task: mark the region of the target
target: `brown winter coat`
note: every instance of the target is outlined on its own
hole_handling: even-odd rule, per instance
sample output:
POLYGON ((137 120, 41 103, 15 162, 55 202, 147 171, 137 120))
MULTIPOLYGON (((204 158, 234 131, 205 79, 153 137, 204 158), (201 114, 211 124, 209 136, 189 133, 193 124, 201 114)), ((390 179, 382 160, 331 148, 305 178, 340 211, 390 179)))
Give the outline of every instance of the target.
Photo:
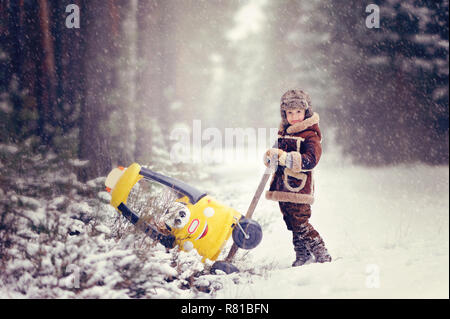
POLYGON ((277 148, 287 153, 292 153, 293 163, 292 170, 282 165, 278 165, 271 181, 269 190, 265 194, 266 199, 282 202, 286 202, 306 204, 312 204, 314 201, 314 190, 313 169, 319 161, 322 153, 321 140, 321 133, 319 127, 319 115, 313 112, 313 115, 303 121, 290 126, 285 129, 281 126, 278 135, 278 143, 277 148))

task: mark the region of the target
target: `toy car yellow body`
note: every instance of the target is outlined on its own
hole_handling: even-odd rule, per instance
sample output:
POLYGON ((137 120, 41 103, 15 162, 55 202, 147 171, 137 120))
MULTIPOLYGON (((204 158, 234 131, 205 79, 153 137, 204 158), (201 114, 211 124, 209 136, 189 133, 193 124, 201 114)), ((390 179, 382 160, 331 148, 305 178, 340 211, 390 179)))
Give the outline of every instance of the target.
POLYGON ((231 235, 235 226, 242 216, 239 212, 220 203, 215 200, 208 195, 200 199, 197 203, 191 204, 187 196, 178 200, 185 203, 190 212, 190 220, 181 228, 173 228, 172 232, 176 239, 176 242, 183 250, 188 251, 195 248, 200 255, 211 260, 216 260, 220 253, 224 245, 231 235))
POLYGON ((251 220, 247 220, 237 211, 217 201, 208 195, 178 180, 163 175, 142 167, 138 163, 134 163, 127 168, 115 168, 109 174, 105 182, 106 187, 111 193, 111 199, 110 204, 135 225, 139 219, 126 205, 127 199, 133 186, 143 178, 158 182, 171 188, 180 195, 173 207, 166 212, 166 227, 171 232, 170 236, 164 235, 151 225, 144 224, 141 229, 154 239, 158 240, 167 247, 178 245, 181 250, 188 251, 195 249, 203 258, 203 262, 207 259, 216 260, 227 241, 233 233, 234 242, 241 248, 250 249, 259 244, 262 234, 260 227, 257 223, 251 220))

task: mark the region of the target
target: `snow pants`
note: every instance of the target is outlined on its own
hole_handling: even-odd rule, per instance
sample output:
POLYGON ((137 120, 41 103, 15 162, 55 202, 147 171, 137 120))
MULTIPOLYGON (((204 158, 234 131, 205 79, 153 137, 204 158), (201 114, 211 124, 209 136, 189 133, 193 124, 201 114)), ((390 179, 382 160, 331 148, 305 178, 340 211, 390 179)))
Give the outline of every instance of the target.
POLYGON ((316 243, 320 244, 324 246, 323 240, 320 235, 309 222, 309 218, 311 217, 311 205, 307 204, 294 203, 288 202, 279 202, 280 209, 283 215, 284 220, 288 229, 294 233, 300 234, 303 240, 312 243, 316 243))
POLYGON ((311 216, 311 205, 307 204, 294 203, 288 202, 279 202, 280 209, 282 214, 288 230, 298 232, 304 229, 308 225, 310 225, 306 228, 311 228, 311 236, 315 237, 319 235, 317 231, 315 231, 313 227, 309 223, 309 219, 311 216))

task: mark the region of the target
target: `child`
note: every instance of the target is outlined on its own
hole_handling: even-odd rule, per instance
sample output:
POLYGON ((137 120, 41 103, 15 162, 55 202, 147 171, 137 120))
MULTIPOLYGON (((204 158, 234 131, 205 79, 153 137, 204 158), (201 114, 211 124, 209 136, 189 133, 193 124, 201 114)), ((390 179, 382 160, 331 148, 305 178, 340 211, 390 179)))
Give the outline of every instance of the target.
POLYGON ((309 222, 311 214, 311 206, 314 200, 314 188, 313 171, 319 160, 322 152, 321 143, 321 132, 318 125, 319 121, 319 114, 312 112, 310 96, 301 89, 288 90, 282 97, 280 109, 282 119, 279 130, 277 144, 266 152, 264 158, 265 165, 269 166, 272 159, 278 163, 270 184, 270 188, 266 193, 266 199, 278 201, 283 217, 288 229, 293 232, 293 241, 296 259, 291 266, 300 266, 310 261, 313 255, 317 263, 330 262, 332 258, 325 247, 325 243, 318 233, 309 222))

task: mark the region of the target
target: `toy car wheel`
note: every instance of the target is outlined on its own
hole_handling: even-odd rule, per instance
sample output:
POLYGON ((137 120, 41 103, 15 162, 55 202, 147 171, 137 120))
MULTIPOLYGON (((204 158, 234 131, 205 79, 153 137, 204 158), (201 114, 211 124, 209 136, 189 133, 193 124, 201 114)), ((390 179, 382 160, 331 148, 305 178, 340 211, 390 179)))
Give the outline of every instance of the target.
POLYGON ((234 227, 232 234, 233 240, 236 245, 240 248, 248 250, 256 247, 260 242, 262 238, 262 230, 260 225, 255 221, 250 219, 242 218, 239 222, 239 224, 234 227))
POLYGON ((216 274, 216 270, 219 270, 224 272, 227 274, 233 273, 235 272, 239 272, 239 270, 237 267, 230 263, 225 261, 218 261, 213 264, 211 269, 211 273, 216 274))

